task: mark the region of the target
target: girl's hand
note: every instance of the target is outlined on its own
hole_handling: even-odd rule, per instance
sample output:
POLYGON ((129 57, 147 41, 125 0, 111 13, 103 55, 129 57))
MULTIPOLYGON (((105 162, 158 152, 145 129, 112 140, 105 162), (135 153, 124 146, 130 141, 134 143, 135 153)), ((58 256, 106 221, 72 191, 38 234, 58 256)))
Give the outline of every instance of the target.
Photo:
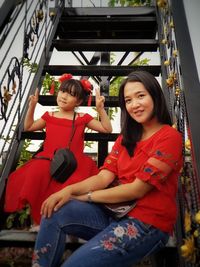
POLYGON ((98 112, 103 109, 104 109, 104 107, 105 97, 100 95, 100 90, 98 89, 94 90, 96 91, 96 94, 95 99, 97 112, 98 112))
POLYGON ((56 211, 67 202, 70 200, 71 196, 70 192, 67 190, 63 189, 53 194, 46 199, 43 203, 41 207, 41 213, 43 216, 48 218, 51 217, 52 213, 55 211, 56 211))
POLYGON ((38 101, 39 97, 39 92, 38 87, 35 91, 35 94, 34 95, 30 95, 29 98, 29 107, 35 107, 38 101))

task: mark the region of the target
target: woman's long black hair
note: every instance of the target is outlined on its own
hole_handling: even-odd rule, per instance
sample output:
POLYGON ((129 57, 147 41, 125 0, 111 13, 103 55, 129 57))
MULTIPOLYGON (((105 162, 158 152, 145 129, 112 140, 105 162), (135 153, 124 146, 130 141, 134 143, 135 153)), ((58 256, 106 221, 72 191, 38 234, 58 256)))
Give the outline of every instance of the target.
POLYGON ((165 124, 172 125, 171 119, 166 103, 165 98, 160 85, 156 79, 153 75, 145 71, 136 71, 129 74, 127 78, 123 81, 119 89, 119 105, 121 109, 121 133, 123 137, 122 141, 122 145, 125 146, 130 156, 133 156, 135 147, 136 146, 136 142, 140 140, 142 136, 143 129, 142 125, 134 120, 129 114, 126 109, 125 101, 124 96, 124 91, 125 85, 129 82, 141 82, 152 97, 154 105, 153 115, 157 118, 160 123, 165 124))

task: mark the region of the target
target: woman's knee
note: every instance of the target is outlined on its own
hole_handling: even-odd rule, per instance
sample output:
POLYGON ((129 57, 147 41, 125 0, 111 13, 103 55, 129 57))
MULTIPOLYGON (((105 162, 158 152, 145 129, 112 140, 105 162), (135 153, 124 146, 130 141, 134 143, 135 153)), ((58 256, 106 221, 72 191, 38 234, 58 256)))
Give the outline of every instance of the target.
POLYGON ((68 224, 75 223, 80 220, 81 217, 85 217, 85 214, 87 214, 90 208, 88 204, 89 203, 79 201, 77 200, 71 200, 61 207, 56 211, 52 213, 51 217, 47 219, 44 218, 42 219, 43 223, 48 224, 54 223, 62 227, 68 224))

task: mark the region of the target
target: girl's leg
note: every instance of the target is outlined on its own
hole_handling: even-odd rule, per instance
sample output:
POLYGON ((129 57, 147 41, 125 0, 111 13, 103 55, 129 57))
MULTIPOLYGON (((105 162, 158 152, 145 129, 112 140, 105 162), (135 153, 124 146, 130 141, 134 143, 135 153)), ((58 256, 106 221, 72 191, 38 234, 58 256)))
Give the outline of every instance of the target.
POLYGON ((135 219, 126 218, 118 222, 113 222, 102 231, 73 253, 65 262, 61 267, 93 267, 91 266, 100 267, 129 267, 136 263, 145 257, 157 251, 161 248, 165 246, 169 237, 168 233, 164 233, 157 229, 149 225, 142 223, 135 219))
POLYGON ((104 213, 98 205, 90 203, 73 200, 65 205, 56 212, 48 219, 43 218, 40 226, 40 230, 38 234, 33 255, 32 266, 39 267, 39 266, 46 267, 57 267, 59 266, 65 247, 66 234, 73 235, 87 240, 91 238, 108 226, 110 221, 108 216, 104 213))

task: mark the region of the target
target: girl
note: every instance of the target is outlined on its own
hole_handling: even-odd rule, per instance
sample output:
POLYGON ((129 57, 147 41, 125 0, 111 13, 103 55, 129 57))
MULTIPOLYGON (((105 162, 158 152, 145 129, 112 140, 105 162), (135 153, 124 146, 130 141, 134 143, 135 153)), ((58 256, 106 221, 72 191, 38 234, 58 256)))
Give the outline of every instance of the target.
MULTIPOLYGON (((42 202, 50 195, 73 183, 81 181, 90 176, 98 173, 97 167, 94 161, 83 153, 84 145, 84 132, 86 127, 99 132, 108 133, 112 132, 112 127, 110 121, 104 108, 104 98, 96 89, 96 108, 100 118, 100 122, 88 114, 76 113, 75 122, 75 131, 70 148, 75 155, 78 165, 75 171, 65 183, 61 184, 52 179, 50 175, 50 161, 42 159, 32 159, 11 174, 8 178, 5 201, 5 212, 13 212, 22 209, 24 205, 29 204, 31 209, 31 215, 35 224, 39 224, 41 218, 40 211, 42 202)), ((57 97, 57 103, 59 108, 59 112, 45 112, 43 116, 34 122, 34 113, 36 105, 38 101, 39 91, 36 90, 35 95, 31 95, 29 101, 29 107, 25 118, 24 127, 24 131, 36 131, 46 128, 46 136, 43 147, 43 150, 36 155, 39 156, 52 158, 55 150, 66 147, 69 141, 71 132, 73 118, 76 107, 80 106, 91 94, 92 87, 88 80, 80 80, 73 79, 71 74, 65 74, 59 79, 62 80, 57 97)), ((38 230, 35 227, 31 230, 38 230)))
POLYGON ((55 267, 60 266, 60 260, 65 247, 65 234, 72 234, 88 241, 78 249, 63 263, 62 267, 114 267, 130 267, 145 257, 165 246, 176 222, 176 195, 179 172, 182 164, 182 138, 180 133, 171 126, 171 121, 160 85, 152 75, 146 72, 133 72, 125 79, 120 87, 119 96, 121 112, 121 134, 116 141, 111 152, 106 159, 98 174, 78 183, 66 187, 45 200, 41 209, 43 216, 40 230, 37 237, 33 259, 32 266, 55 267), (102 207, 104 203, 117 203, 136 200, 136 206, 125 216, 118 220, 112 218, 102 207), (117 176, 120 184, 114 187, 107 188, 117 176))

